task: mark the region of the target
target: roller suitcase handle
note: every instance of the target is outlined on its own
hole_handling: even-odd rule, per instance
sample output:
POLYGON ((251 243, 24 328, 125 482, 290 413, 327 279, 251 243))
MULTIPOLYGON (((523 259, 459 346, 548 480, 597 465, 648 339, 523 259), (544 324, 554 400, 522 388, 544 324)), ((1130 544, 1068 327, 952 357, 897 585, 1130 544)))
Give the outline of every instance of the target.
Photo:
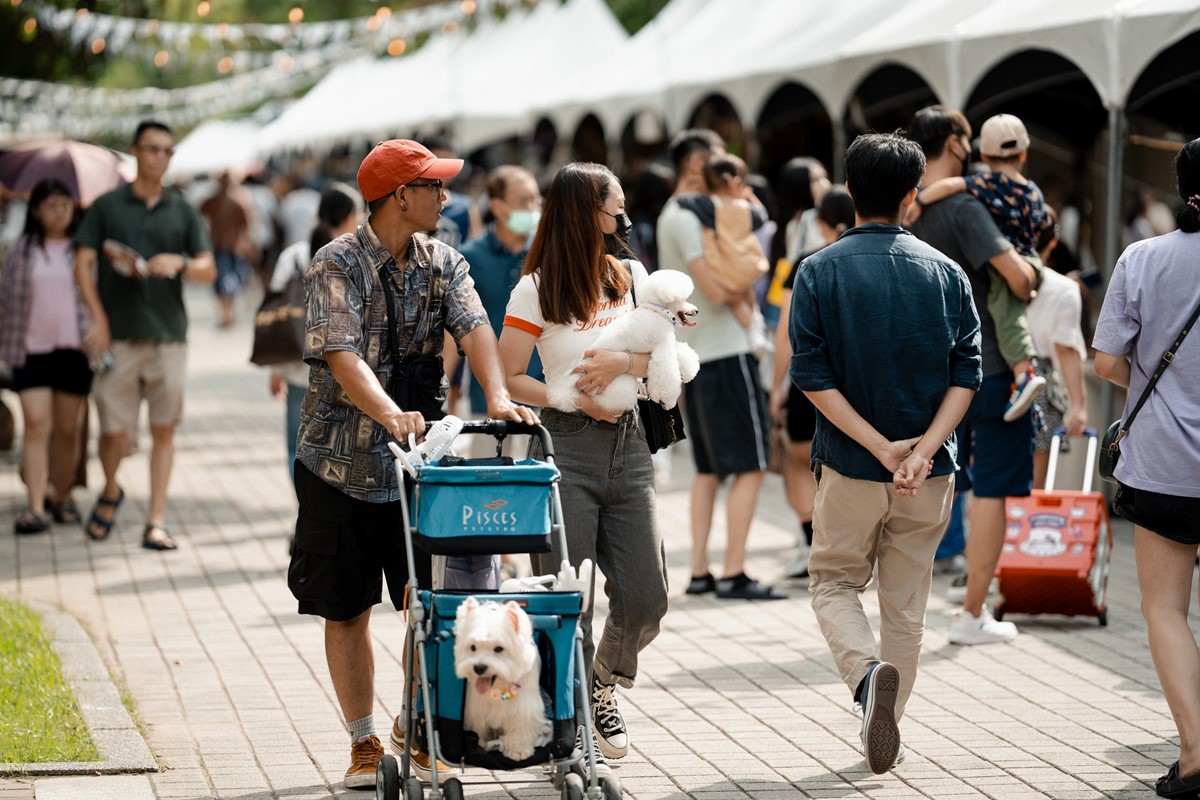
MULTIPOLYGON (((1086 457, 1082 491, 1086 493, 1091 491, 1093 476, 1093 472, 1098 444, 1098 434, 1096 429, 1087 426, 1082 433, 1088 438, 1088 447, 1086 457)), ((1065 427, 1059 427, 1053 431, 1050 449, 1050 456, 1044 489, 1046 491, 1052 491, 1054 487, 1058 460, 1062 437, 1066 435, 1067 431, 1065 427)))

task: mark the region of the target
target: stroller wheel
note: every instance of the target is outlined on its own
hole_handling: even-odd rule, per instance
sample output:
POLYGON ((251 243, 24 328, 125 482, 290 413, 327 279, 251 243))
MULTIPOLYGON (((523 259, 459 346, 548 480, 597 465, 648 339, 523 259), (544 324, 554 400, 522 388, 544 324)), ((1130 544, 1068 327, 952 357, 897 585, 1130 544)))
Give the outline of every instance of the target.
POLYGON ((456 778, 448 778, 442 785, 442 792, 445 800, 463 800, 464 796, 463 787, 461 781, 456 778))
POLYGON ((584 780, 577 774, 573 772, 567 774, 563 780, 561 792, 561 800, 581 800, 584 796, 584 780))
POLYGON ((400 780, 398 764, 394 756, 384 754, 377 766, 376 777, 376 800, 399 800, 400 794, 400 780))
POLYGON ((621 800, 622 796, 622 790, 618 779, 611 775, 600 778, 600 785, 604 800, 621 800))
POLYGON ((410 777, 404 782, 403 789, 403 800, 423 800, 424 793, 421 781, 415 777, 410 777))

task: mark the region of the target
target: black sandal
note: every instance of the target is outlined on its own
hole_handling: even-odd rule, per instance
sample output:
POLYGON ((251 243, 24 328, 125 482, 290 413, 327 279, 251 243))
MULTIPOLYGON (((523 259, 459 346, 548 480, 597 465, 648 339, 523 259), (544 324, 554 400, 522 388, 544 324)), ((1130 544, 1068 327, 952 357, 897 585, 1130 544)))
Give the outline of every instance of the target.
POLYGON ((117 511, 125 497, 124 489, 119 488, 119 495, 115 500, 105 497, 101 492, 84 528, 85 534, 94 541, 102 541, 108 538, 114 525, 117 511), (102 506, 112 509, 110 518, 106 520, 99 516, 98 512, 102 506))
POLYGON ((60 502, 50 504, 50 511, 53 518, 56 523, 75 524, 82 522, 82 516, 72 498, 68 498, 60 502))
POLYGON ((35 534, 45 532, 49 526, 49 520, 44 514, 40 515, 30 510, 25 510, 16 520, 14 524, 14 530, 16 534, 25 535, 35 534))
POLYGON ((164 551, 176 550, 178 547, 171 537, 168 531, 164 525, 157 523, 147 523, 144 528, 143 533, 142 547, 149 550, 164 551), (154 535, 155 531, 161 532, 159 536, 154 535))
POLYGON ((1200 796, 1200 774, 1195 775, 1184 778, 1179 775, 1179 764, 1177 760, 1172 764, 1167 773, 1156 781, 1156 793, 1161 797, 1177 800, 1188 800, 1200 796))

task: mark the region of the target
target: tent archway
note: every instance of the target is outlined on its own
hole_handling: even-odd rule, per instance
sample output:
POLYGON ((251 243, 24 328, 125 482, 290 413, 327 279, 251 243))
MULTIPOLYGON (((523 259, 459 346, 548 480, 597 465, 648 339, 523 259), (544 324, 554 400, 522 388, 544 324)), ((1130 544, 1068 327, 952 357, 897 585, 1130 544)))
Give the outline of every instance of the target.
POLYGON ((936 94, 924 77, 907 67, 896 63, 887 63, 873 70, 860 81, 848 100, 842 121, 847 144, 860 134, 868 132, 889 132, 905 126, 916 111, 939 100, 936 94))
POLYGON ((555 151, 559 143, 559 137, 557 129, 553 122, 548 117, 541 117, 535 124, 530 141, 529 147, 530 155, 541 170, 544 170, 553 162, 555 151))
POLYGON ((629 169, 632 165, 654 160, 666 150, 669 140, 665 121, 660 113, 648 108, 644 108, 633 113, 624 124, 620 138, 620 146, 623 169, 629 169))
POLYGON ((759 113, 756 128, 760 151, 758 171, 774 184, 783 165, 792 158, 798 156, 812 156, 828 166, 833 158, 833 123, 824 105, 811 90, 799 83, 788 81, 776 88, 767 99, 759 113))
POLYGON ((572 141, 571 160, 590 162, 602 164, 608 164, 608 147, 606 142, 604 129, 602 124, 597 116, 589 113, 581 119, 575 131, 572 141))
POLYGON ((1143 126, 1152 130, 1160 129, 1179 133, 1186 142, 1200 134, 1200 65, 1194 57, 1200 45, 1200 31, 1197 31, 1159 53, 1145 68, 1138 77, 1126 101, 1126 110, 1130 117, 1131 129, 1137 130, 1143 126))
POLYGON ((718 133, 725 141, 730 152, 746 156, 747 135, 736 109, 727 97, 718 93, 708 95, 699 102, 690 115, 687 128, 708 128, 718 133))

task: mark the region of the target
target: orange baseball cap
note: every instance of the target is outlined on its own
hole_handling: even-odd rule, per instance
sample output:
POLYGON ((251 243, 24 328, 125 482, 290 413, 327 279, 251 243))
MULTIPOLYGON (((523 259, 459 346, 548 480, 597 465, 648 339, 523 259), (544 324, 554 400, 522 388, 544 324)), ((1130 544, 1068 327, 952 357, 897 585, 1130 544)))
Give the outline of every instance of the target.
POLYGON ((370 202, 394 192, 397 188, 418 178, 426 178, 447 180, 456 176, 463 169, 464 160, 439 158, 424 146, 415 141, 397 139, 380 142, 365 157, 357 173, 357 180, 360 191, 366 201, 370 202))

